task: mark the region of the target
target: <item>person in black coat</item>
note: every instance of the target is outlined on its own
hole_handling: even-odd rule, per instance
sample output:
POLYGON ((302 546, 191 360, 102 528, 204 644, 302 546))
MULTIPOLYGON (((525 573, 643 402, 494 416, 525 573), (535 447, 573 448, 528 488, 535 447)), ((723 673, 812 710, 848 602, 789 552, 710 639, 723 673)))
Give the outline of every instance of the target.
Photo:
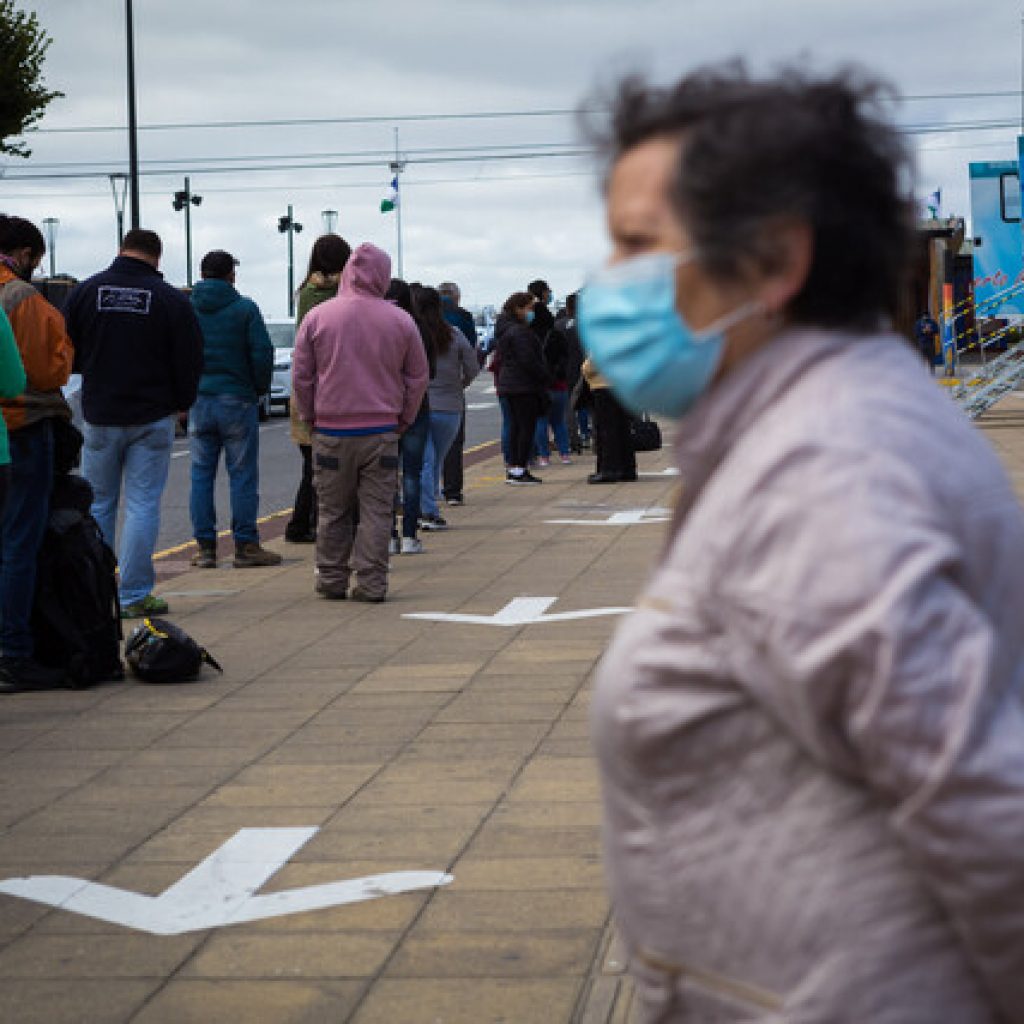
POLYGON ((542 278, 528 284, 527 290, 536 300, 536 304, 533 308, 534 318, 530 325, 540 341, 542 346, 554 325, 554 318, 548 307, 552 300, 553 294, 548 284, 542 278))
POLYGON ((540 340, 531 328, 535 314, 536 298, 527 291, 512 294, 505 302, 495 328, 496 359, 500 362, 497 377, 497 392, 508 404, 511 420, 510 456, 506 482, 513 485, 542 483, 528 469, 536 424, 546 407, 549 374, 544 361, 540 340))

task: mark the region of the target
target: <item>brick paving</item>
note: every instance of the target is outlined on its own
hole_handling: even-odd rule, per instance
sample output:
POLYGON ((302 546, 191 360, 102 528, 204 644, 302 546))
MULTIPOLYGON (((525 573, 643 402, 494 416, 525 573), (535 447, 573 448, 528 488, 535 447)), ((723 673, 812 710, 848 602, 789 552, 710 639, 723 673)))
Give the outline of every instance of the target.
MULTIPOLYGON (((641 456, 641 481, 597 489, 584 482, 592 460, 547 469, 540 488, 504 488, 500 461, 486 456, 467 472, 467 505, 450 510, 451 531, 426 535, 427 554, 394 558, 389 602, 378 606, 323 601, 314 595, 310 548, 268 540, 286 559, 277 569, 188 571, 186 551, 167 556, 161 589, 171 597, 173 617, 214 653, 227 670, 190 685, 157 688, 130 681, 85 692, 6 696, 0 711, 0 878, 57 873, 157 896, 243 828, 317 827, 317 831, 259 891, 266 894, 394 870, 450 871, 453 884, 343 906, 171 936, 157 936, 0 894, 0 1021, 21 1024, 207 1024, 211 1022, 373 1024, 626 1024, 631 1010, 624 960, 611 932, 600 864, 598 790, 588 736, 588 676, 617 620, 612 616, 508 628, 403 619, 410 612, 493 614, 517 596, 558 597, 549 613, 632 604, 665 526, 551 525, 547 518, 605 518, 613 512, 671 505, 675 479, 657 474, 670 463, 666 451, 641 456)), ((982 424, 1024 492, 1024 396, 1011 395, 982 424)))

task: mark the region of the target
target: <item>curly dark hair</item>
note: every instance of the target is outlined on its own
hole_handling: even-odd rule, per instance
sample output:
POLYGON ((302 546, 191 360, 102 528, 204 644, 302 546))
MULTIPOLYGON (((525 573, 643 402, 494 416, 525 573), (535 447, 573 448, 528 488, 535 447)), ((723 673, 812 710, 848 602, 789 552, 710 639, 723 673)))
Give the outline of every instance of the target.
POLYGON ((825 78, 790 69, 764 81, 752 78, 741 63, 733 62, 696 71, 668 88, 653 87, 636 76, 622 81, 613 100, 611 123, 592 134, 612 166, 625 152, 656 137, 679 137, 681 152, 669 199, 695 242, 703 268, 720 279, 736 279, 753 269, 770 270, 780 259, 772 228, 791 219, 810 224, 814 234, 813 260, 807 280, 786 311, 791 322, 824 326, 869 327, 896 311, 911 252, 914 210, 910 197, 911 165, 905 143, 884 113, 884 101, 895 96, 889 86, 852 68, 825 78))
POLYGON ((26 219, 12 215, 0 214, 0 253, 8 254, 17 249, 29 248, 33 256, 40 256, 46 252, 45 241, 42 234, 36 225, 26 219))

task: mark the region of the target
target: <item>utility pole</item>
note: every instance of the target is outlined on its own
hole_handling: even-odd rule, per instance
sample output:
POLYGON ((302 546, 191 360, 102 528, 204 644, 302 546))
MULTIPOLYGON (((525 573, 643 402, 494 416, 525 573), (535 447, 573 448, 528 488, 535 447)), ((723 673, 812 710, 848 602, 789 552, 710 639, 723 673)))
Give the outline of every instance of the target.
POLYGON ((46 217, 42 222, 46 230, 47 240, 47 247, 49 259, 49 276, 51 280, 56 276, 56 261, 55 257, 57 229, 60 223, 59 219, 51 217, 46 217))
POLYGON ((192 256, 191 233, 191 207, 200 205, 203 197, 192 194, 190 186, 190 179, 187 175, 184 179, 184 189, 175 192, 172 202, 173 208, 177 211, 185 210, 186 262, 186 284, 187 288, 192 288, 192 256))
POLYGON ((294 234, 302 231, 303 225, 294 220, 293 207, 290 203, 287 209, 287 215, 279 218, 278 225, 279 233, 287 233, 288 251, 288 318, 294 317, 295 302, 294 289, 294 251, 293 242, 294 234))
POLYGON ((133 12, 132 0, 126 0, 127 69, 128 128, 129 140, 129 170, 131 205, 131 225, 133 230, 140 227, 139 171, 138 160, 136 101, 134 47, 133 12))
POLYGON ((397 200, 395 204, 397 243, 397 277, 404 280, 403 265, 402 211, 403 202, 399 185, 399 177, 407 164, 401 157, 399 139, 399 129, 394 127, 395 151, 394 159, 389 166, 394 176, 394 184, 397 200))

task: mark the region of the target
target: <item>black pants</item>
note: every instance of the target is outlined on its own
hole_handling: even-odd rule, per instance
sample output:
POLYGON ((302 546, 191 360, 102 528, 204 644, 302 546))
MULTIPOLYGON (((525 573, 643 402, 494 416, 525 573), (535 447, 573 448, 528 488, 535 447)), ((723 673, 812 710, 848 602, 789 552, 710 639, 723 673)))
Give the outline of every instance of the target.
POLYGON ((619 403, 610 388, 593 389, 593 408, 595 417, 594 438, 598 473, 636 477, 636 460, 631 437, 629 415, 625 408, 619 403))
POLYGON ((506 395, 511 416, 510 457, 511 467, 527 468, 533 446, 536 424, 544 408, 544 396, 534 393, 506 395))
POLYGON ((465 442, 465 431, 466 419, 464 411, 460 421, 459 431, 446 456, 443 465, 443 481, 442 492, 445 499, 461 499, 463 495, 464 478, 463 473, 463 453, 465 442))
POLYGON ((313 482, 312 445, 299 445, 302 461, 302 474, 294 502, 293 514, 286 528, 286 537, 305 537, 315 532, 317 519, 317 502, 313 482))

